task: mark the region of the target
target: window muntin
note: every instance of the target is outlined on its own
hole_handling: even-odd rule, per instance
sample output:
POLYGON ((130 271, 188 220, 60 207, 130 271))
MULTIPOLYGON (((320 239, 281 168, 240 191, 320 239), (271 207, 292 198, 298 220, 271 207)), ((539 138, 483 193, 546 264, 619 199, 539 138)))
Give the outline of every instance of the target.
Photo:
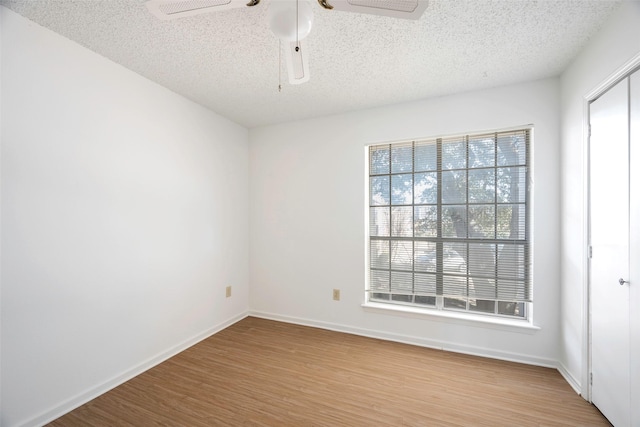
POLYGON ((527 305, 532 301, 529 240, 528 189, 530 129, 369 146, 369 267, 368 300, 372 302, 399 303, 448 310, 459 310, 525 319, 527 305))

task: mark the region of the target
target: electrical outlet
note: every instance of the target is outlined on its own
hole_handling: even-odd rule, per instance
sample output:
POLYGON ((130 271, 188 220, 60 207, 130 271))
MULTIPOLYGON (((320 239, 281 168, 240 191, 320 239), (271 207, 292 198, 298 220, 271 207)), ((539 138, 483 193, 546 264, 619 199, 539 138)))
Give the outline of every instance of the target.
POLYGON ((333 289, 333 300, 338 301, 340 300, 340 290, 338 289, 333 289))
POLYGON ((226 289, 226 296, 227 298, 231 297, 232 293, 232 288, 231 286, 227 286, 226 289))

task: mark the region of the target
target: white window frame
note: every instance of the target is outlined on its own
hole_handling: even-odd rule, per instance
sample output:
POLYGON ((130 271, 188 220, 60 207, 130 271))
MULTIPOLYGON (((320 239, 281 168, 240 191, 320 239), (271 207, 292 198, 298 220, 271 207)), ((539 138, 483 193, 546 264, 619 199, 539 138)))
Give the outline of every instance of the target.
MULTIPOLYGON (((505 129, 489 132, 469 133, 465 135, 450 136, 409 141, 396 141, 382 144, 378 143, 365 146, 365 192, 366 196, 365 223, 366 248, 365 285, 365 307, 388 309, 395 312, 404 311, 411 314, 420 313, 443 315, 447 317, 493 321, 500 320, 530 323, 533 309, 532 224, 531 214, 533 210, 531 193, 533 129, 530 125, 511 129, 505 129), (490 135, 495 135, 496 141, 495 151, 496 159, 494 165, 484 168, 496 170, 513 167, 523 168, 525 174, 523 187, 525 195, 521 204, 524 209, 524 233, 521 239, 511 239, 518 240, 517 246, 524 248, 524 295, 509 301, 496 294, 493 313, 477 309, 470 309, 469 283, 471 279, 467 278, 467 287, 466 304, 464 308, 457 309, 448 302, 453 299, 443 291, 443 273, 442 269, 443 257, 443 245, 448 239, 442 240, 442 225, 437 226, 439 231, 438 242, 438 258, 439 268, 435 273, 439 281, 435 294, 431 294, 433 304, 425 304, 415 303, 415 296, 427 297, 427 294, 416 294, 415 290, 410 292, 413 296, 410 301, 394 300, 390 294, 387 301, 372 296, 377 293, 371 287, 371 274, 373 269, 370 256, 371 242, 381 238, 371 236, 370 211, 374 207, 371 197, 371 178, 377 174, 371 174, 370 150, 374 147, 395 147, 405 144, 412 144, 412 167, 410 172, 394 172, 390 163, 389 171, 376 176, 388 176, 390 183, 394 175, 403 174, 412 174, 412 179, 421 172, 415 168, 416 162, 414 158, 416 143, 431 141, 438 143, 438 156, 442 157, 442 142, 462 138, 466 141, 465 150, 465 162, 469 157, 469 141, 490 135), (498 164, 498 136, 515 133, 522 132, 525 136, 525 164, 503 165, 498 164), (517 310, 510 314, 506 312, 505 307, 509 307, 508 303, 516 304, 517 310)), ((495 233, 492 239, 488 239, 489 243, 495 245, 496 253, 495 258, 498 259, 499 245, 510 240, 505 238, 499 239, 495 233)), ((445 205, 440 197, 437 204, 438 220, 442 221, 443 216, 441 211, 445 205)), ((442 187, 443 164, 438 164, 438 186, 442 187)), ((415 235, 404 239, 412 242, 412 257, 416 258, 415 235)), ((477 243, 467 235, 467 239, 457 239, 458 243, 468 244, 472 242, 477 243)), ((413 197, 409 205, 413 213, 418 204, 413 197)), ((469 171, 476 169, 466 164, 461 170, 466 170, 469 178, 469 171)), ((391 201, 391 188, 387 207, 391 210, 395 206, 391 201)), ((469 202, 469 194, 467 189, 467 197, 464 204, 467 208, 473 204, 469 202)), ((391 257, 389 254, 389 275, 393 273, 391 257)), ((466 277, 471 277, 470 267, 466 267, 466 277)), ((390 242, 394 240, 391 232, 386 239, 390 242)), ((417 271, 413 265, 411 268, 414 278, 417 271)), ((498 282, 498 267, 496 267, 496 282, 498 282)), ((500 202, 495 201, 493 206, 500 206, 500 202)), ((469 261, 467 250, 464 261, 469 261)), ((494 217, 497 225, 497 215, 494 209, 494 217)), ((416 224, 412 215, 412 228, 416 224)), ((392 293, 390 280, 388 292, 392 293)))

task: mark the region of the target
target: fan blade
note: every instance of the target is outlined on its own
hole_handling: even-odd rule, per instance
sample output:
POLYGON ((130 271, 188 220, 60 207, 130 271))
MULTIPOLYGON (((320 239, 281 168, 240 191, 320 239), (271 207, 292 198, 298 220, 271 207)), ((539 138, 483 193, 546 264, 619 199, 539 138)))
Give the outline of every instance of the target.
POLYGON ((160 19, 165 20, 175 19, 190 16, 237 8, 256 6, 261 0, 150 0, 146 2, 147 9, 155 16, 160 19))
POLYGON ((318 0, 319 4, 325 9, 378 15, 398 18, 418 20, 421 17, 428 5, 428 0, 318 0))
POLYGON ((301 39, 301 41, 285 42, 283 46, 285 51, 284 53, 287 65, 289 81, 292 84, 300 84, 309 81, 310 76, 309 71, 308 53, 305 45, 301 39))

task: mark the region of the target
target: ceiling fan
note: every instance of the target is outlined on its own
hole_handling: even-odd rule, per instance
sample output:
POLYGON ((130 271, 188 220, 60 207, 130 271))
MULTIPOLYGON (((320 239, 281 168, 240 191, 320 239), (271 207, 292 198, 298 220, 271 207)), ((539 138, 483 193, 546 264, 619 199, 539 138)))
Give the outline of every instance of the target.
MULTIPOLYGON (((313 11, 309 0, 271 0, 268 6, 269 24, 272 31, 283 43, 288 72, 289 82, 294 85, 309 81, 309 66, 308 53, 303 43, 303 39, 309 34, 313 21, 313 11)), ((317 0, 320 7, 327 10, 343 11, 357 13, 362 13, 408 19, 419 19, 428 5, 428 0, 317 0)), ((252 8, 258 6, 262 0, 150 0, 145 3, 149 11, 158 18, 164 20, 176 19, 201 14, 237 8, 247 7, 252 8)))

